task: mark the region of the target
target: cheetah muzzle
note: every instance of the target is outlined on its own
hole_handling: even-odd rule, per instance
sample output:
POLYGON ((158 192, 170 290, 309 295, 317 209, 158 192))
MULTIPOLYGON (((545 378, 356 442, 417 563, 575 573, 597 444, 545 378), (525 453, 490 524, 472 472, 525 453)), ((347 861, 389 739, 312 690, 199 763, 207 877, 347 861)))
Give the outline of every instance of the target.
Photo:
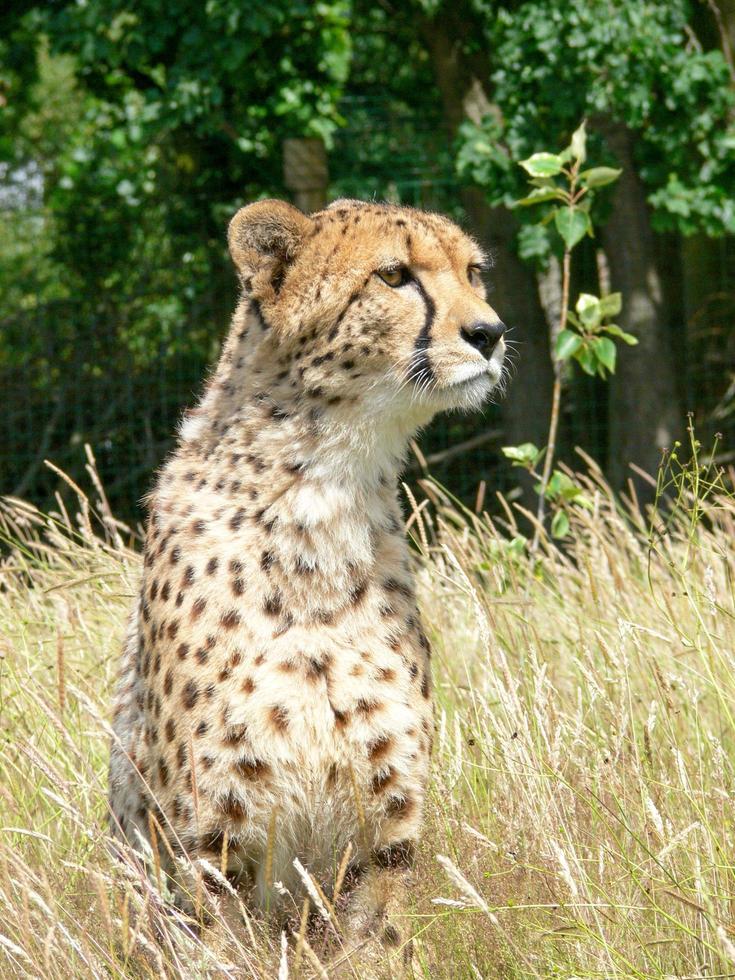
MULTIPOLYGON (((284 900, 274 881, 296 896, 301 887, 295 857, 329 890, 346 847, 352 845, 351 879, 370 881, 361 900, 355 887, 355 907, 389 911, 394 881, 409 867, 420 830, 433 732, 429 643, 421 627, 397 494, 397 479, 409 438, 439 410, 478 408, 501 382, 505 349, 503 324, 486 302, 481 276, 487 260, 474 242, 444 217, 407 208, 344 200, 308 217, 284 202, 262 201, 239 210, 229 226, 229 246, 243 289, 215 374, 181 425, 177 448, 162 468, 150 497, 142 583, 127 631, 115 704, 109 787, 113 833, 136 844, 138 834, 148 840, 152 823, 169 840, 160 857, 184 904, 186 885, 167 852, 204 858, 250 888, 250 900, 272 909, 284 900)), ((396 945, 395 927, 385 927, 386 945, 396 945)))

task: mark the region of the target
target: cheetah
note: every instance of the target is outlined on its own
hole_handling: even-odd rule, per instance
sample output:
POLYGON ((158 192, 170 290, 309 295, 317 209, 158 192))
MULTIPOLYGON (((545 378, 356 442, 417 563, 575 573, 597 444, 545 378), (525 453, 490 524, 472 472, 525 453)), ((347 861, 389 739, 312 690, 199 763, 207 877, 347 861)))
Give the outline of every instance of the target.
POLYGON ((242 292, 216 369, 197 407, 184 416, 176 448, 161 470, 150 495, 141 587, 125 640, 114 708, 110 774, 112 832, 120 839, 166 835, 160 858, 183 853, 222 868, 255 907, 277 909, 281 894, 300 892, 296 857, 327 890, 348 847, 359 927, 393 945, 403 940, 388 916, 391 901, 409 879, 422 819, 433 733, 430 647, 419 617, 396 487, 410 437, 440 410, 479 408, 502 380, 506 328, 485 298, 482 273, 488 261, 476 243, 445 217, 411 208, 343 199, 310 216, 281 201, 266 200, 241 208, 229 224, 229 244, 242 292))

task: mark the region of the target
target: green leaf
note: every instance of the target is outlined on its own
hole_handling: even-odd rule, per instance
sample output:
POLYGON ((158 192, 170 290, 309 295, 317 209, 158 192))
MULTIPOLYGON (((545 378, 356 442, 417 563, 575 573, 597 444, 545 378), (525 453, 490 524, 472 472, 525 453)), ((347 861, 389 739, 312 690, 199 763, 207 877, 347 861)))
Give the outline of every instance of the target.
POLYGON ((512 539, 507 545, 507 552, 512 555, 521 556, 523 555, 528 540, 523 535, 518 535, 512 539))
POLYGON ((568 475, 559 470, 555 470, 553 477, 556 495, 560 496, 566 500, 571 500, 579 494, 581 490, 568 475))
POLYGON ((533 467, 539 458, 540 452, 538 448, 532 443, 528 442, 517 446, 506 446, 501 449, 504 456, 518 465, 533 467))
POLYGON ((570 524, 569 519, 565 511, 560 509, 555 514, 551 523, 551 531, 552 537, 559 539, 565 537, 568 533, 570 529, 570 524))
POLYGON ((592 294, 581 293, 576 304, 576 311, 579 316, 582 323, 586 328, 594 328, 600 325, 602 317, 600 300, 592 294))
POLYGON ((601 315, 604 318, 618 315, 622 308, 622 294, 618 292, 606 295, 599 300, 601 315))
POLYGON ((614 342, 607 337, 598 337, 591 342, 593 346, 594 355, 600 363, 612 373, 615 371, 616 357, 617 352, 614 342))
POLYGON ((589 345, 585 344, 577 352, 574 356, 578 363, 585 373, 592 375, 596 374, 597 361, 589 345))
POLYGON ((529 195, 515 202, 516 205, 529 206, 555 199, 565 200, 564 192, 560 188, 550 187, 538 187, 531 191, 529 195))
POLYGON ((633 346, 638 344, 638 339, 634 336, 624 331, 616 324, 607 324, 602 329, 609 334, 618 338, 628 345, 633 346))
POLYGON ((518 251, 521 258, 526 259, 545 260, 551 251, 550 233, 543 224, 522 225, 518 233, 518 251))
POLYGON ((533 177, 550 177, 560 173, 563 167, 562 161, 558 155, 545 152, 540 152, 534 154, 526 160, 520 162, 520 165, 533 177))
POLYGON ((582 338, 578 333, 565 329, 560 332, 557 338, 555 349, 556 358, 560 360, 567 360, 575 354, 582 344, 582 338))
POLYGON ((586 161, 586 141, 587 137, 586 130, 586 124, 584 120, 573 134, 570 145, 571 152, 575 160, 582 164, 586 161))
POLYGON ((558 470, 554 470, 547 484, 545 495, 547 499, 552 500, 559 494, 562 482, 562 473, 558 470))
POLYGON ((606 167, 597 167, 586 170, 580 173, 579 178, 581 183, 588 188, 598 188, 614 182, 623 173, 621 169, 606 167))
POLYGON ((554 220, 557 230, 561 236, 567 249, 571 250, 582 238, 588 230, 589 219, 587 215, 578 209, 570 207, 556 209, 554 216, 554 220))

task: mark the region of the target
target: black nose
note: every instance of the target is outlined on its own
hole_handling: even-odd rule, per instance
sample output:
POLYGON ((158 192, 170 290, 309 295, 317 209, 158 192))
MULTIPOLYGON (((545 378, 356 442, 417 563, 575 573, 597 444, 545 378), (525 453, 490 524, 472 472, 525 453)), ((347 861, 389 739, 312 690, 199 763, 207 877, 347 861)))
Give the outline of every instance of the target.
POLYGON ((488 360, 494 349, 506 330, 506 325, 500 321, 493 323, 477 322, 466 328, 461 329, 462 338, 479 352, 488 360))

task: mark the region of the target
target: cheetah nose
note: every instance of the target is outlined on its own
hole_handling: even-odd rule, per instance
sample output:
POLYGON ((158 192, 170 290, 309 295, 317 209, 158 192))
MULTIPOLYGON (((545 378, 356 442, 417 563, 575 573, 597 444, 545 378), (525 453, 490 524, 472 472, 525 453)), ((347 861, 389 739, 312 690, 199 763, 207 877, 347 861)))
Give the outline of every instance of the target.
POLYGON ((500 320, 494 323, 477 322, 466 328, 461 328, 461 335, 464 340, 473 347, 487 359, 490 358, 494 349, 506 330, 505 324, 500 320))

